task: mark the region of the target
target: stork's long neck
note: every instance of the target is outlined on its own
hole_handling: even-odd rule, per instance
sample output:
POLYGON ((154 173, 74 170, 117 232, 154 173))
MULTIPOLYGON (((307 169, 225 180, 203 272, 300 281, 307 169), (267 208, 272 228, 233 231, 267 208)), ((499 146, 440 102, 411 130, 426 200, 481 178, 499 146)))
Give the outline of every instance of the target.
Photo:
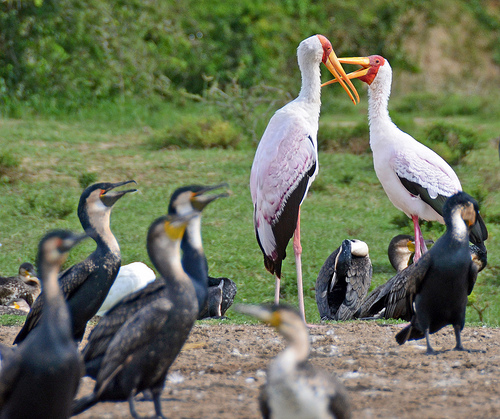
POLYGON ((300 66, 302 83, 300 92, 296 100, 304 103, 313 108, 319 119, 319 115, 321 103, 321 75, 319 63, 309 63, 298 64, 300 66))
POLYGON ((393 129, 398 129, 389 116, 388 105, 391 89, 391 78, 387 78, 380 80, 376 80, 369 86, 368 93, 368 100, 369 104, 368 111, 368 115, 370 131, 370 144, 372 148, 376 144, 378 140, 385 142, 392 137, 388 134, 388 130, 393 129))

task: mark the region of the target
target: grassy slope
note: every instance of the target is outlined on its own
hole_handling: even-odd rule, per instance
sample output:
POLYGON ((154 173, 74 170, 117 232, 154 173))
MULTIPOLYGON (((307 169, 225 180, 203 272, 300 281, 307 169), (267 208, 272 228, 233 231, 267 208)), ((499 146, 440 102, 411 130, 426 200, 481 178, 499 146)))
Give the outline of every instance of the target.
MULTIPOLYGON (((0 120, 0 147, 20 160, 21 165, 0 182, 0 275, 13 275, 22 261, 34 261, 37 242, 46 230, 58 227, 80 231, 76 208, 81 191, 78 180, 81 173, 96 173, 98 181, 116 181, 136 179, 140 192, 126 197, 118 202, 112 216, 112 228, 121 245, 124 263, 143 261, 150 264, 144 244, 147 229, 152 220, 166 211, 169 196, 176 187, 190 183, 212 184, 227 180, 233 196, 212 204, 204 213, 203 236, 211 274, 231 277, 238 285, 238 302, 272 302, 274 278, 265 271, 252 226, 252 207, 248 185, 254 150, 170 150, 154 151, 147 146, 147 139, 156 128, 173 123, 179 114, 201 111, 197 108, 172 109, 166 106, 148 114, 140 108, 104 110, 84 113, 80 116, 55 120, 44 118, 28 118, 21 120, 0 120)), ((324 260, 346 238, 357 238, 368 242, 374 270, 373 285, 378 285, 394 274, 386 256, 387 245, 392 237, 401 233, 412 233, 411 224, 389 202, 374 173, 370 154, 321 153, 320 158, 320 173, 302 207, 302 241, 307 317, 312 322, 319 321, 314 295, 314 283, 324 260)), ((499 127, 496 120, 461 117, 459 122, 467 126, 478 126, 481 134, 481 147, 474 150, 456 170, 466 191, 476 193, 498 189, 498 155, 495 142, 490 140, 499 127)), ((485 324, 498 327, 500 317, 498 216, 500 209, 498 193, 483 193, 483 213, 498 223, 489 223, 489 266, 480 276, 475 291, 479 306, 489 305, 484 314, 485 324)), ((295 268, 291 246, 289 257, 284 263, 282 289, 286 302, 296 304, 295 268)), ((365 120, 366 109, 362 107, 354 113, 336 116, 327 108, 321 118, 331 124, 365 120)), ((68 264, 78 262, 94 249, 93 244, 89 241, 72 251, 68 264)), ((441 225, 423 229, 425 235, 436 240, 443 230, 441 225)), ((410 116, 417 135, 432 118, 418 119, 410 116)), ((476 322, 479 318, 475 310, 469 308, 468 321, 476 322)), ((230 311, 230 316, 237 320, 244 319, 230 311)))

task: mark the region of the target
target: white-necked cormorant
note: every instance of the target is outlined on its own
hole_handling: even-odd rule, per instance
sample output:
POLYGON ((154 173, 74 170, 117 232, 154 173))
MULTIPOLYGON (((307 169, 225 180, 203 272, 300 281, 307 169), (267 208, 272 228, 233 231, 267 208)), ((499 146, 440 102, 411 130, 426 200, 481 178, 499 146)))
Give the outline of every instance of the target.
POLYGON ((355 240, 344 240, 341 245, 327 258, 318 275, 316 282, 316 300, 321 320, 346 320, 351 319, 360 306, 365 297, 371 283, 372 273, 372 265, 368 253, 368 246, 364 241, 353 239, 355 240))
MULTIPOLYGON (((192 185, 181 187, 175 190, 170 199, 167 213, 181 215, 195 211, 198 214, 190 220, 181 243, 181 248, 183 252, 182 259, 182 264, 184 269, 188 275, 194 278, 208 278, 208 289, 218 286, 220 282, 218 278, 213 278, 208 275, 208 265, 206 257, 203 251, 201 229, 201 212, 208 204, 216 199, 229 196, 227 193, 213 194, 209 194, 209 192, 224 187, 228 187, 227 183, 223 183, 212 186, 192 185)), ((211 293, 207 293, 207 286, 202 282, 194 282, 198 301, 200 309, 200 319, 207 310, 209 306, 214 306, 218 297, 217 290, 213 289, 211 293), (209 296, 212 296, 213 301, 208 301, 209 296)), ((224 312, 232 303, 236 290, 236 286, 233 281, 229 280, 224 282, 223 291, 223 300, 224 308, 220 307, 224 312)))
POLYGON ((443 208, 443 215, 446 226, 446 232, 421 259, 415 264, 415 268, 419 271, 419 275, 414 278, 412 313, 411 323, 395 336, 399 345, 403 344, 408 340, 426 338, 427 348, 427 354, 435 354, 428 336, 447 325, 452 325, 455 331, 456 343, 455 350, 464 350, 461 341, 461 331, 464 327, 467 301, 467 297, 472 291, 477 277, 478 265, 472 261, 469 245, 469 233, 477 222, 479 212, 477 202, 466 193, 460 192, 448 198, 443 208))
POLYGON ((161 408, 160 397, 168 370, 183 346, 198 315, 198 307, 193 281, 183 269, 181 262, 180 244, 187 223, 192 215, 166 215, 155 220, 149 229, 147 241, 148 253, 153 264, 161 276, 144 288, 128 296, 108 311, 90 335, 88 344, 83 352, 85 362, 98 362, 99 367, 96 371, 96 383, 93 393, 75 401, 73 414, 78 414, 100 401, 123 401, 128 400, 132 416, 136 418, 134 399, 136 394, 147 390, 151 391, 157 416, 163 418, 161 408))
POLYGON ((261 389, 260 408, 264 419, 346 419, 351 417, 351 410, 346 389, 335 377, 323 370, 318 369, 308 362, 310 347, 308 330, 306 325, 297 311, 287 306, 270 306, 236 305, 235 310, 254 317, 275 327, 286 340, 286 348, 271 361, 267 369, 267 381, 261 389))
MULTIPOLYGON (((416 282, 422 273, 422 268, 411 265, 400 271, 385 283, 374 289, 364 300, 355 317, 370 320, 379 318, 392 319, 399 319, 410 321, 412 317, 412 308, 415 291, 415 286, 416 282)), ((477 272, 479 272, 487 265, 487 252, 484 246, 479 247, 469 242, 469 248, 471 259, 476 266, 477 272)), ((427 244, 433 244, 433 241, 426 241, 427 244)))
POLYGON ((20 265, 17 276, 9 277, 0 277, 0 305, 8 305, 12 300, 20 298, 25 300, 30 307, 39 294, 41 289, 39 280, 34 267, 31 263, 25 262, 20 265))
MULTIPOLYGON (((72 321, 72 328, 75 339, 79 341, 83 338, 87 322, 96 314, 106 297, 114 281, 121 263, 121 258, 119 245, 110 228, 110 216, 113 205, 125 194, 136 191, 136 189, 116 191, 116 187, 135 182, 134 180, 116 183, 98 183, 86 188, 81 195, 78 207, 78 216, 84 230, 97 244, 96 250, 83 261, 70 267, 61 274, 59 280, 64 296, 68 304, 72 321)), ((37 325, 42 311, 43 299, 39 299, 34 303, 23 327, 15 339, 14 344, 19 343, 24 340, 30 331, 37 325)))
POLYGON ((6 351, 2 350, 2 361, 0 379, 0 418, 7 419, 49 418, 54 419, 71 417, 71 403, 76 393, 83 370, 83 364, 75 342, 72 336, 69 312, 58 283, 58 272, 70 249, 87 235, 76 235, 68 231, 58 230, 47 234, 40 242, 38 253, 38 271, 43 290, 40 297, 44 301, 42 314, 37 328, 18 346, 6 351))

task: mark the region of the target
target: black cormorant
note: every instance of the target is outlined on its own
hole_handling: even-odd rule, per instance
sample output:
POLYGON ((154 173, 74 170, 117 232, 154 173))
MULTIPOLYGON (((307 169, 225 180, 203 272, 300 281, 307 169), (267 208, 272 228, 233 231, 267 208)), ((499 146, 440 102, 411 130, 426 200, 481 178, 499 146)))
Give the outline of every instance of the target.
MULTIPOLYGON (((385 283, 375 288, 364 300, 355 317, 367 320, 371 320, 380 318, 391 319, 399 319, 410 321, 412 317, 412 307, 415 290, 415 284, 422 272, 422 268, 411 265, 400 271, 385 283)), ((469 249, 472 261, 476 265, 478 273, 487 265, 487 254, 485 246, 479 246, 469 243, 469 249)), ((433 244, 433 241, 426 240, 426 245, 433 244)))
POLYGON ((472 261, 469 245, 469 234, 478 221, 479 213, 477 202, 464 192, 460 192, 448 198, 443 208, 443 216, 446 226, 446 232, 422 258, 414 265, 420 274, 414 277, 412 298, 413 302, 411 323, 395 336, 399 345, 403 344, 408 340, 426 338, 427 354, 435 354, 428 336, 447 325, 452 325, 455 331, 456 343, 455 350, 464 350, 461 341, 461 331, 464 327, 467 301, 467 297, 472 291, 478 274, 478 265, 472 261))
POLYGON ((372 275, 372 265, 368 253, 368 246, 364 241, 353 239, 355 240, 344 240, 341 246, 334 251, 326 260, 319 273, 316 283, 316 300, 321 320, 346 320, 351 319, 360 306, 370 286, 372 275))
MULTIPOLYGON (((78 209, 78 216, 84 230, 97 244, 96 250, 83 261, 69 268, 61 274, 59 280, 64 296, 68 303, 72 322, 72 327, 74 338, 79 341, 83 338, 87 322, 96 314, 106 297, 114 281, 121 263, 120 249, 117 241, 110 229, 110 216, 112 208, 116 201, 129 192, 135 192, 136 189, 116 191, 116 187, 135 182, 134 180, 116 183, 100 183, 90 186, 84 190, 80 198, 78 209)), ((38 323, 42 309, 43 299, 39 299, 34 303, 23 327, 15 339, 14 344, 22 342, 28 334, 38 323)))
POLYGON ((44 302, 42 314, 37 328, 18 346, 8 350, 2 349, 2 361, 0 379, 0 418, 10 419, 49 418, 54 419, 71 417, 71 403, 76 393, 83 370, 83 364, 75 342, 72 336, 69 312, 58 283, 58 272, 70 249, 87 235, 76 235, 68 231, 58 230, 47 234, 40 242, 38 253, 38 270, 43 289, 40 297, 44 302))
POLYGON ((30 263, 26 262, 21 264, 18 271, 18 275, 11 277, 0 277, 0 305, 8 305, 12 300, 20 298, 25 300, 28 305, 31 306, 40 293, 40 282, 38 278, 34 266, 30 263))
POLYGON ((215 317, 223 317, 225 313, 233 303, 237 290, 236 284, 230 278, 216 278, 208 276, 208 300, 206 305, 201 310, 198 318, 201 319, 215 317))
MULTIPOLYGON (((228 187, 227 183, 224 183, 211 186, 191 185, 181 187, 175 190, 170 199, 168 210, 168 214, 174 214, 181 215, 195 211, 198 215, 192 218, 187 227, 181 243, 181 248, 183 252, 182 259, 182 265, 188 275, 194 278, 206 278, 211 279, 208 275, 208 265, 207 260, 203 251, 201 229, 201 212, 208 204, 216 199, 229 196, 227 193, 213 194, 208 194, 208 192, 224 187, 228 187)), ((195 281, 195 286, 200 312, 207 309, 208 305, 208 299, 207 286, 204 282, 196 283, 195 281)))
POLYGON ((260 408, 264 419, 301 419, 305 418, 314 419, 346 419, 351 417, 351 410, 346 389, 335 377, 322 370, 318 369, 308 362, 310 347, 308 330, 306 325, 297 311, 285 305, 272 306, 236 305, 235 310, 254 317, 275 327, 286 340, 287 347, 271 361, 267 369, 267 381, 261 389, 260 408))
POLYGON ((148 253, 153 264, 161 276, 143 289, 131 294, 109 310, 89 336, 89 341, 83 352, 85 363, 97 363, 96 384, 93 393, 75 401, 73 414, 78 414, 100 401, 123 401, 128 400, 132 417, 137 418, 133 397, 138 393, 149 389, 153 397, 156 415, 162 418, 160 398, 168 370, 183 346, 198 315, 198 307, 193 281, 182 268, 180 252, 180 242, 190 215, 166 215, 155 220, 149 229, 147 241, 148 253))

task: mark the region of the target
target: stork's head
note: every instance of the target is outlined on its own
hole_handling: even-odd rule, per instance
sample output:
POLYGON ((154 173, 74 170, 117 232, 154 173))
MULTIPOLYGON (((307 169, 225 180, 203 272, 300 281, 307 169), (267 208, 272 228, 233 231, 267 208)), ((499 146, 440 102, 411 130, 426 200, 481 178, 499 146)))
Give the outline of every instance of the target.
POLYGON ((346 91, 355 105, 359 100, 359 96, 354 86, 347 76, 333 49, 331 42, 325 37, 325 36, 317 34, 302 41, 299 45, 297 52, 299 64, 299 67, 302 67, 308 63, 324 63, 327 68, 346 91), (349 90, 350 88, 353 93, 349 90))
MULTIPOLYGON (((392 78, 392 71, 388 61, 380 55, 373 55, 366 57, 361 57, 339 58, 338 61, 343 64, 347 64, 360 65, 362 68, 348 74, 347 77, 351 79, 357 78, 371 86, 373 82, 377 83, 383 80, 390 85, 392 78)), ((323 86, 337 82, 337 80, 335 79, 323 84, 323 86)))

